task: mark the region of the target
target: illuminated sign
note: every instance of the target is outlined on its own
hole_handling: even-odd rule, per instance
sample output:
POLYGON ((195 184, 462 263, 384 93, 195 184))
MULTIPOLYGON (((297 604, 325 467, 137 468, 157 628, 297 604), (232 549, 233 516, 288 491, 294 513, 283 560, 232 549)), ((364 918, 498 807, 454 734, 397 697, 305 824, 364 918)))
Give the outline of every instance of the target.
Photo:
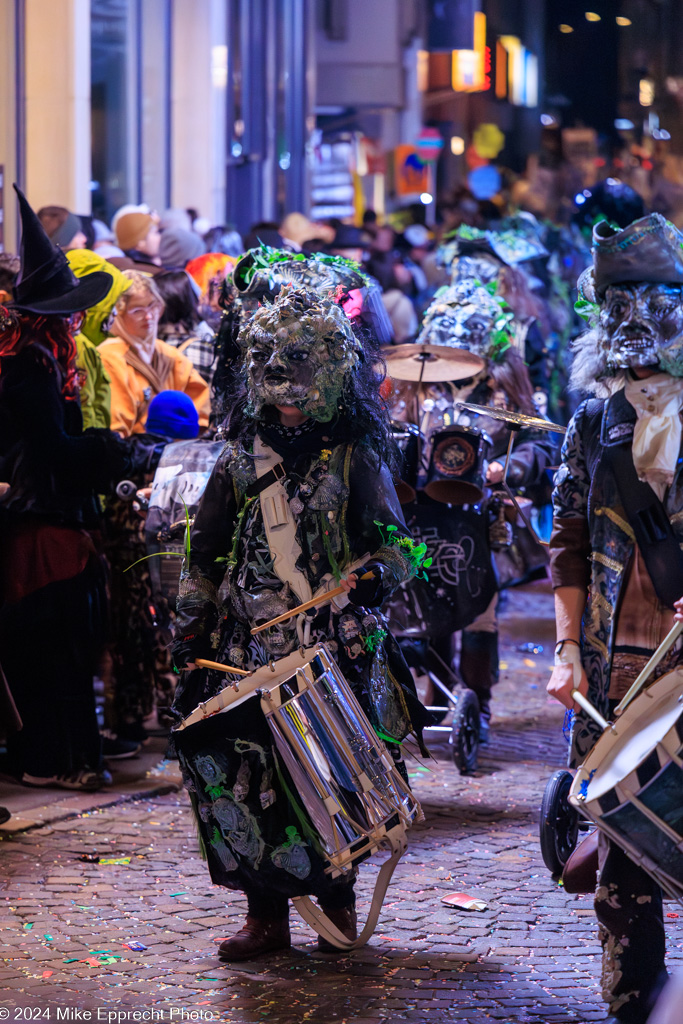
POLYGON ((481 12, 475 12, 473 23, 473 50, 460 49, 452 51, 452 88, 458 92, 469 92, 486 91, 491 88, 491 53, 486 44, 486 32, 487 26, 486 15, 481 12))
POLYGON ((506 97, 515 105, 533 107, 538 106, 538 58, 524 47, 518 37, 505 35, 500 37, 497 45, 496 96, 502 99, 506 97))

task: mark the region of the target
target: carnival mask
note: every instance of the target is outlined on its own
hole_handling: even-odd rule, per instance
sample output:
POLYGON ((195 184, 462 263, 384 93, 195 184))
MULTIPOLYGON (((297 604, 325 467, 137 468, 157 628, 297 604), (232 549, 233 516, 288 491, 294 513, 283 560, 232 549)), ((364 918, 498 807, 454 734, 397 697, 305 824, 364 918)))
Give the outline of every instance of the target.
POLYGON ((609 370, 648 366, 657 366, 663 371, 677 377, 683 376, 683 285, 640 283, 615 284, 607 288, 597 324, 597 341, 606 358, 606 365, 609 370))
POLYGON ((497 361, 499 356, 510 344, 508 325, 512 318, 512 313, 506 307, 502 299, 492 294, 477 282, 470 280, 463 280, 439 291, 426 313, 422 330, 418 338, 420 343, 467 349, 483 357, 497 361))
POLYGON ((283 288, 274 303, 262 306, 241 330, 239 339, 245 350, 245 362, 247 385, 251 414, 258 419, 266 406, 293 406, 320 422, 327 422, 336 415, 346 376, 356 364, 360 355, 361 347, 343 310, 329 299, 322 299, 310 292, 283 288))

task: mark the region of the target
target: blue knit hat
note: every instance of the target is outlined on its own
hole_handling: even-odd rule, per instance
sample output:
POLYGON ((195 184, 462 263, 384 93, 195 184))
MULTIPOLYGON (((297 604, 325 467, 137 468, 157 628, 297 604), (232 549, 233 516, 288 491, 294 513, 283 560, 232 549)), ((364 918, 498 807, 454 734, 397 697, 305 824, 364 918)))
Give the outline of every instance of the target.
POLYGON ((199 420, 198 413, 192 401, 188 395, 182 392, 174 390, 167 390, 155 395, 150 404, 146 424, 146 432, 183 440, 197 438, 199 430, 199 420))

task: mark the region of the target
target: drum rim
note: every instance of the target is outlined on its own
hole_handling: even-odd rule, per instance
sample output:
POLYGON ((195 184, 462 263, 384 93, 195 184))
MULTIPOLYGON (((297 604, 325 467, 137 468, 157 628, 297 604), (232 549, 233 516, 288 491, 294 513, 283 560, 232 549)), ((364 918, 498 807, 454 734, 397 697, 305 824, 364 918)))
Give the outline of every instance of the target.
MULTIPOLYGON (((668 696, 675 696, 675 677, 680 676, 678 699, 683 695, 683 664, 654 680, 647 688, 632 701, 616 724, 624 723, 622 736, 617 736, 609 730, 604 731, 577 770, 569 794, 569 800, 579 808, 587 808, 595 803, 606 791, 594 796, 580 796, 584 781, 589 784, 596 777, 599 766, 604 760, 602 749, 607 747, 610 740, 613 746, 621 740, 625 743, 635 721, 637 705, 648 694, 653 695, 648 699, 664 699, 668 696), (664 685, 671 690, 671 694, 664 693, 657 697, 652 691, 663 689, 664 685)), ((657 747, 656 743, 630 771, 635 771, 652 752, 657 747)), ((670 731, 670 726, 659 741, 670 731)), ((681 714, 683 714, 683 704, 681 704, 681 714)))

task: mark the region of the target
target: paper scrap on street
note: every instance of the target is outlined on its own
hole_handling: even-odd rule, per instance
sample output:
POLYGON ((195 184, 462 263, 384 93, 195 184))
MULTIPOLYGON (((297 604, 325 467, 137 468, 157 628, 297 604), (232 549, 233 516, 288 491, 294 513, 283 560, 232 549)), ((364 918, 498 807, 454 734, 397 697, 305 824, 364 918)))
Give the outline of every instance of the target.
POLYGON ((488 909, 488 904, 483 900, 477 898, 465 893, 451 893, 441 897, 441 902, 447 905, 457 907, 461 909, 469 910, 482 911, 488 909))

